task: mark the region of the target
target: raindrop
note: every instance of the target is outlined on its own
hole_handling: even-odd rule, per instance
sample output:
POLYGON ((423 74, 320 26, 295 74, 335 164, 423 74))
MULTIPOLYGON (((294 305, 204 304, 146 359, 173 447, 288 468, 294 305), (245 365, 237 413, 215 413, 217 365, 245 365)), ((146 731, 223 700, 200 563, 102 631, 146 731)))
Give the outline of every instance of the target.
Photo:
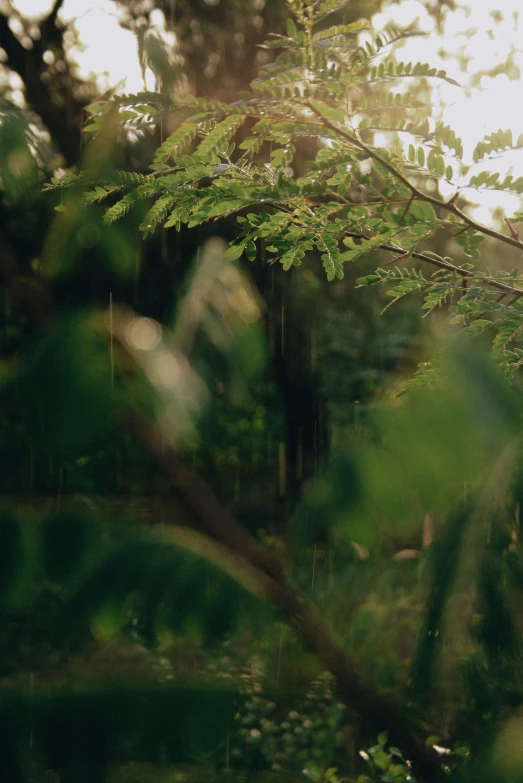
POLYGON ((112 292, 110 292, 109 305, 110 331, 110 357, 111 379, 111 385, 114 386, 114 335, 113 312, 113 305, 112 292))
POLYGON ((298 436, 298 447, 296 467, 296 478, 300 481, 303 477, 303 431, 302 427, 299 427, 298 436))
POLYGON ((29 448, 29 491, 31 495, 33 493, 34 485, 34 462, 33 445, 31 444, 29 448))
POLYGON ((234 502, 239 504, 240 496, 241 476, 239 467, 237 467, 235 473, 234 496, 234 502))
POLYGON ((317 422, 315 420, 314 425, 313 443, 314 455, 314 468, 313 485, 313 489, 316 490, 317 470, 317 466, 318 460, 317 456, 316 433, 317 422))
POLYGON ((10 311, 10 307, 9 296, 7 288, 6 287, 4 296, 5 298, 5 345, 7 346, 8 342, 9 316, 10 311))
POLYGON ((137 305, 139 301, 139 285, 140 273, 141 259, 139 250, 137 248, 135 258, 134 281, 134 301, 137 305))
POLYGON ((286 493, 286 464, 285 445, 283 442, 279 444, 279 450, 278 454, 279 460, 279 492, 280 496, 284 496, 286 493))
POLYGON ((118 450, 115 455, 115 481, 116 489, 118 492, 121 488, 122 484, 121 457, 121 455, 118 450))
POLYGON ((283 640, 283 636, 284 635, 280 636, 278 651, 277 669, 276 684, 279 690, 280 682, 281 666, 282 652, 283 640))
POLYGON ((63 466, 60 466, 58 474, 58 487, 57 494, 55 511, 58 512, 60 508, 61 497, 63 489, 63 485, 64 471, 63 466))

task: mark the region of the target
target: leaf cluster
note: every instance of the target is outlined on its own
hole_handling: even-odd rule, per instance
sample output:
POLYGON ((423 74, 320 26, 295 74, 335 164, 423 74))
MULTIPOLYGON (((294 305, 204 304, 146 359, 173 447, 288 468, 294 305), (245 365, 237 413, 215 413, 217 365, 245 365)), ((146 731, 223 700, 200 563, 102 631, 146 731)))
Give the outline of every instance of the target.
MULTIPOLYGON (((109 120, 128 131, 167 123, 172 129, 156 152, 149 174, 131 176, 118 171, 87 187, 90 174, 70 175, 49 186, 63 189, 67 208, 67 190, 84 187, 86 202, 109 201, 104 220, 110 224, 135 209, 140 201, 150 205, 139 225, 145 237, 160 227, 180 229, 235 216, 240 229, 232 247, 252 260, 261 249, 269 262, 279 262, 286 271, 300 264, 312 250, 319 254, 328 280, 342 279, 345 266, 374 251, 388 254, 386 264, 406 258, 438 267, 436 274, 428 277, 415 267, 400 267, 389 273, 382 262, 374 274, 360 279, 359 285, 388 284, 393 303, 410 293, 423 293, 426 312, 451 305, 473 335, 485 330, 483 311, 490 313, 505 296, 520 297, 519 285, 472 266, 466 256, 477 261, 485 235, 523 249, 517 230, 509 221, 510 237, 477 223, 459 206, 463 187, 523 192, 523 179, 483 171, 476 173, 462 162, 463 144, 452 128, 433 119, 423 95, 427 78, 456 83, 444 72, 422 62, 397 62, 393 55, 394 44, 417 32, 390 28, 374 33, 366 20, 325 27, 325 19, 341 4, 290 2, 286 35, 270 35, 265 45, 276 57, 261 68, 250 89, 231 104, 151 93, 114 97, 107 103, 90 106, 89 132, 99 132, 109 120), (460 246, 455 258, 442 257, 422 250, 441 228, 460 246), (296 152, 303 137, 311 138, 315 147, 304 167, 296 152), (449 202, 432 194, 439 180, 456 188, 449 202), (469 287, 482 289, 481 306, 470 310, 469 287), (386 147, 375 144, 377 131, 388 138, 386 147)), ((497 131, 478 144, 474 153, 475 166, 491 156, 522 146, 508 131, 497 131)), ((494 335, 508 317, 514 323, 514 309, 507 298, 492 323, 494 335)), ((498 337, 494 350, 505 355, 508 344, 517 342, 519 331, 512 329, 510 338, 498 337)))

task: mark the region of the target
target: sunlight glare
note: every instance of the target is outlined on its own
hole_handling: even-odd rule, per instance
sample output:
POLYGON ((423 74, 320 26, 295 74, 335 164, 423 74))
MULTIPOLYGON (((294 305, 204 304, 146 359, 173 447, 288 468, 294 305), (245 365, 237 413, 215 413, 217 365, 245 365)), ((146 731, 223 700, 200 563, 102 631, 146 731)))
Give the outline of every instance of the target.
MULTIPOLYGON (((378 30, 388 24, 405 26, 417 21, 416 27, 429 35, 407 39, 397 50, 397 57, 405 61, 426 62, 435 67, 446 70, 447 74, 461 84, 463 89, 444 82, 438 83, 434 91, 437 118, 450 125, 463 141, 465 164, 473 165, 472 152, 477 143, 486 135, 497 131, 512 129, 515 141, 523 131, 523 46, 519 16, 522 0, 483 0, 475 5, 460 2, 456 9, 444 8, 443 34, 437 32, 421 0, 406 0, 389 5, 372 19, 378 30), (481 74, 478 87, 473 84, 475 74, 481 74), (505 64, 510 55, 510 74, 506 73, 505 64)), ((493 208, 501 207, 508 215, 521 208, 521 198, 505 193, 467 190, 467 198, 478 205, 474 216, 491 225, 493 208)), ((475 165, 459 184, 468 181, 469 176, 485 169, 503 174, 512 173, 514 177, 523 176, 523 151, 504 154, 475 165)), ((444 197, 451 196, 455 189, 442 182, 441 192, 444 197)))
POLYGON ((104 91, 116 87, 124 92, 134 93, 143 89, 144 85, 138 58, 137 42, 134 33, 119 26, 118 6, 110 0, 65 0, 60 16, 65 20, 73 20, 81 44, 71 47, 69 54, 77 64, 80 77, 87 80, 94 77, 100 89, 104 91))
MULTIPOLYGON (((397 47, 397 57, 406 61, 421 61, 446 70, 448 75, 464 86, 460 88, 444 82, 436 83, 434 91, 434 105, 440 107, 440 118, 450 125, 463 140, 465 164, 472 164, 472 150, 484 135, 498 130, 511 128, 516 139, 523 130, 523 48, 519 18, 521 0, 484 0, 473 5, 461 2, 455 9, 445 7, 442 11, 444 16, 443 33, 439 34, 423 0, 402 0, 389 4, 372 18, 377 31, 392 23, 401 27, 414 25, 427 36, 410 38, 397 47), (503 71, 506 58, 510 57, 510 74, 503 71), (474 76, 479 73, 477 84, 473 85, 474 76)), ((145 84, 138 60, 136 36, 119 25, 122 11, 112 0, 65 0, 59 15, 65 21, 74 23, 80 43, 71 47, 69 53, 78 66, 78 74, 85 79, 95 78, 100 91, 112 89, 133 93, 145 89, 154 89, 154 75, 148 71, 145 84)), ((482 204, 482 215, 489 211, 489 207, 502 205, 509 213, 519 208, 520 199, 506 194, 468 192, 468 197, 482 204)), ((486 163, 488 170, 506 173, 511 166, 514 177, 523 175, 523 153, 499 157, 486 163)), ((49 12, 53 0, 14 0, 13 6, 27 17, 39 17, 49 12)), ((151 15, 151 22, 170 45, 174 43, 174 34, 165 32, 165 16, 158 10, 151 15)), ((452 193, 452 188, 443 183, 442 194, 452 193)), ((472 173, 479 173, 482 167, 480 163, 472 173)))
POLYGON ((13 9, 29 19, 38 19, 49 14, 52 6, 52 0, 13 0, 12 5, 13 9))

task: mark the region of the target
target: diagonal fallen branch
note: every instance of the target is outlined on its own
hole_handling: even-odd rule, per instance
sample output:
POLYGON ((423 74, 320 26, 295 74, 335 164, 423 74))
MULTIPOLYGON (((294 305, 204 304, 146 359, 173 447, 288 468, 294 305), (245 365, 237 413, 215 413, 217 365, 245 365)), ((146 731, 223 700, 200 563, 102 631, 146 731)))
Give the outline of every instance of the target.
POLYGON ((316 654, 324 667, 335 676, 340 700, 360 716, 364 726, 374 735, 386 729, 392 742, 404 750, 421 778, 429 783, 440 779, 441 769, 434 751, 426 746, 424 739, 425 732, 414 719, 389 698, 385 698, 359 675, 354 661, 338 637, 314 605, 288 582, 283 562, 278 554, 267 550, 249 535, 221 503, 206 483, 180 460, 175 451, 165 444, 160 427, 132 413, 122 423, 147 449, 155 458, 189 509, 195 514, 199 530, 233 552, 266 597, 278 608, 300 636, 316 654))

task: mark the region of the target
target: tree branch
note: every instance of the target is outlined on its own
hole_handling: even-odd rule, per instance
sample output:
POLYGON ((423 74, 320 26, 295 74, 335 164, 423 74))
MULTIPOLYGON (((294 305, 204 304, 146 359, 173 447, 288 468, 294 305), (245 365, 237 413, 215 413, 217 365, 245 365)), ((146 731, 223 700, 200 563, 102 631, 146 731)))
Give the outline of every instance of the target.
POLYGON ((471 218, 455 206, 454 199, 448 202, 426 194, 418 188, 399 170, 371 147, 349 132, 324 116, 312 104, 308 103, 308 107, 323 123, 327 127, 386 168, 392 175, 406 186, 415 197, 443 210, 453 214, 470 228, 494 239, 517 248, 523 251, 523 242, 517 238, 505 235, 481 224, 471 218))
MULTIPOLYGON (((440 268, 457 273, 462 277, 476 277, 476 273, 458 266, 439 258, 430 256, 422 252, 412 252, 412 257, 428 263, 440 268)), ((518 298, 523 296, 523 289, 503 283, 491 277, 483 277, 482 282, 506 294, 511 294, 518 298)), ((381 249, 398 254, 405 255, 404 249, 383 243, 376 246, 381 249)), ((358 234, 347 232, 348 235, 359 237, 358 234)))
POLYGON ((55 0, 53 4, 52 8, 50 12, 40 27, 44 26, 50 28, 56 26, 57 17, 60 10, 63 5, 64 0, 55 0))
MULTIPOLYGON (((428 263, 439 268, 458 274, 462 277, 469 278, 473 278, 477 276, 475 272, 461 267, 434 255, 429 256, 427 253, 413 251, 410 255, 414 258, 428 263)), ((523 296, 523 289, 502 282, 489 276, 486 276, 480 279, 485 284, 503 292, 503 295, 510 295, 514 296, 513 302, 523 296)), ((399 256, 405 256, 407 251, 404 248, 386 243, 375 244, 373 249, 379 249, 396 254, 399 256)), ((362 232, 357 232, 346 230, 344 235, 360 240, 367 241, 371 238, 362 232)), ((277 201, 265 202, 269 203, 276 208, 291 215, 293 211, 277 201)), ((306 226, 301 226, 305 229, 309 228, 306 226)))

